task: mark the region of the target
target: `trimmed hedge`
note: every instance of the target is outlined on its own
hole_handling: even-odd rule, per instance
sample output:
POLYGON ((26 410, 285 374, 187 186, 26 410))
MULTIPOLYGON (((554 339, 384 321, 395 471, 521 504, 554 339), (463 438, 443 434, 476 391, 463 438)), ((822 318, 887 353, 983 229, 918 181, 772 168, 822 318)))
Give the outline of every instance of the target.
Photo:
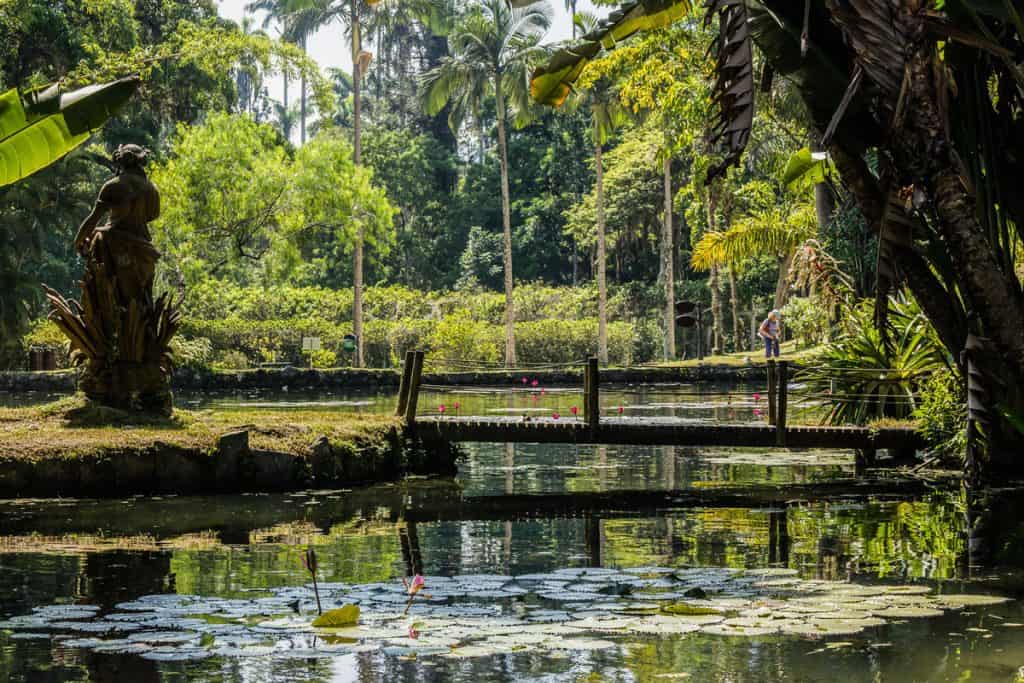
MULTIPOLYGON (((403 318, 395 321, 371 320, 364 325, 364 355, 369 367, 397 367, 408 349, 426 350, 430 363, 443 365, 446 358, 498 365, 504 354, 504 325, 473 320, 465 311, 437 320, 403 318)), ((351 322, 340 323, 313 318, 299 318, 276 320, 246 320, 233 316, 228 318, 209 320, 186 319, 183 332, 186 337, 208 339, 217 353, 242 352, 254 366, 260 362, 283 361, 299 364, 304 361, 300 341, 306 336, 320 337, 322 348, 335 353, 340 365, 348 365, 352 355, 341 350, 343 338, 352 331, 351 322)), ((549 319, 516 323, 515 331, 519 361, 527 363, 567 363, 581 360, 597 352, 597 323, 596 319, 576 320, 549 319)), ((660 333, 656 325, 613 322, 608 324, 609 360, 614 365, 627 365, 651 360, 660 347, 660 333)))

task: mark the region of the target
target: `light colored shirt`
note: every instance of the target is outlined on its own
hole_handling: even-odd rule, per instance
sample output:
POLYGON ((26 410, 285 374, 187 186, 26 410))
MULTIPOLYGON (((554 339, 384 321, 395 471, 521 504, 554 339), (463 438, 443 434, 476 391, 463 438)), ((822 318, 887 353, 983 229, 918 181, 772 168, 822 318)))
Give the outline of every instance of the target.
POLYGON ((771 338, 778 337, 779 325, 777 320, 773 320, 770 318, 766 318, 762 323, 760 329, 763 335, 771 338))

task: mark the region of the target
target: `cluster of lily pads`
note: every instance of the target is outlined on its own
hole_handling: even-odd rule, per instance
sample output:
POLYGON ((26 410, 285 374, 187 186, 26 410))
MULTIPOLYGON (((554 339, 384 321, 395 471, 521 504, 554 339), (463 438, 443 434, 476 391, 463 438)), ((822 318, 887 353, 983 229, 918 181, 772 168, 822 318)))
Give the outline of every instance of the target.
POLYGON ((0 622, 0 629, 12 629, 16 638, 59 638, 63 646, 103 653, 136 654, 153 660, 193 660, 215 657, 323 658, 356 652, 378 651, 398 657, 479 657, 521 652, 554 652, 613 648, 620 640, 699 633, 725 637, 783 636, 813 638, 853 635, 900 620, 940 616, 947 611, 1000 604, 1007 598, 976 594, 936 594, 925 585, 875 585, 801 579, 792 568, 751 569, 639 567, 630 569, 574 568, 520 576, 472 575, 427 578, 422 589, 413 595, 401 582, 366 584, 318 584, 324 609, 357 604, 359 624, 340 628, 315 628, 316 604, 312 586, 285 587, 247 599, 172 594, 143 596, 106 613, 90 605, 50 605, 0 622))

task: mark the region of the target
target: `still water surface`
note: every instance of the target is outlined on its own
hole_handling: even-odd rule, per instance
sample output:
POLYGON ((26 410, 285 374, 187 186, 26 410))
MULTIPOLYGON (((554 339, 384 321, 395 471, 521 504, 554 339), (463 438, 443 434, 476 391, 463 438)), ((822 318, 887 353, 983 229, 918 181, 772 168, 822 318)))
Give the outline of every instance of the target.
MULTIPOLYGON (((677 448, 470 444, 456 480, 406 482, 360 490, 194 498, 172 497, 113 500, 14 501, 0 502, 0 618, 29 613, 34 607, 56 603, 91 604, 110 612, 120 603, 153 593, 247 598, 309 584, 298 552, 311 544, 318 551, 321 582, 354 585, 399 583, 410 571, 399 541, 413 520, 426 579, 464 575, 524 575, 575 567, 634 568, 791 568, 802 578, 870 584, 920 584, 943 593, 990 593, 1016 598, 1007 604, 946 611, 941 617, 896 619, 850 636, 810 639, 792 636, 735 637, 698 632, 673 636, 609 635, 613 648, 578 652, 524 651, 470 659, 414 658, 379 648, 320 659, 273 656, 158 662, 138 656, 104 654, 65 645, 66 640, 44 633, 28 639, 16 630, 0 631, 0 681, 545 681, 597 683, 603 681, 1014 681, 1024 657, 1024 559, 1020 496, 1011 490, 987 502, 981 524, 961 490, 940 485, 922 497, 791 503, 764 508, 674 508, 634 510, 625 502, 573 518, 555 514, 526 519, 471 505, 455 516, 444 502, 484 496, 802 484, 853 478, 852 454, 705 450, 677 448), (978 528, 969 544, 967 525, 978 528)), ((753 387, 696 396, 694 387, 661 386, 605 392, 604 410, 743 422, 760 420, 753 387)), ((579 396, 570 392, 472 394, 440 389, 423 397, 420 412, 452 411, 501 414, 558 413, 568 417, 579 396)), ((339 396, 258 395, 179 398, 197 409, 219 406, 336 404, 339 410, 390 411, 394 398, 383 394, 339 396)), ((495 597, 496 609, 515 610, 515 600, 495 597)))

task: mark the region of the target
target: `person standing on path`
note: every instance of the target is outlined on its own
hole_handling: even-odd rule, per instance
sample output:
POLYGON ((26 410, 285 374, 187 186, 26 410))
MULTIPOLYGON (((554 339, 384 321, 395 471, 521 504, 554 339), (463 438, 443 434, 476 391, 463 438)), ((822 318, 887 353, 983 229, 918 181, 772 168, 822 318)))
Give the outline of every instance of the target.
POLYGON ((780 314, 778 310, 772 310, 761 324, 758 331, 758 335, 765 341, 765 355, 766 359, 770 359, 773 355, 777 358, 780 354, 780 314))

